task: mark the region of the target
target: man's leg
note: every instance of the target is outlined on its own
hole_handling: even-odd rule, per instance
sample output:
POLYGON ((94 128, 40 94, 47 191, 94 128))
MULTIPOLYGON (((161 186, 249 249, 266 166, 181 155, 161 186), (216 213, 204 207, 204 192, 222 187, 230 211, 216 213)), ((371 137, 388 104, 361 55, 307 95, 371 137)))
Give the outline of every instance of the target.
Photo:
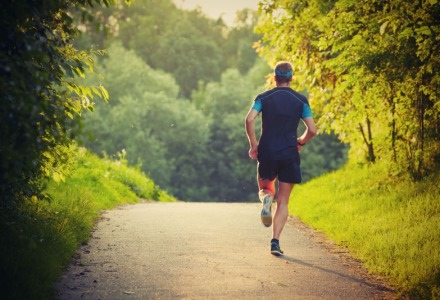
POLYGON ((293 188, 294 184, 282 182, 279 182, 278 191, 277 201, 277 205, 273 220, 273 239, 279 240, 281 233, 286 222, 288 217, 288 205, 291 192, 293 188))
POLYGON ((259 193, 258 194, 259 198, 262 203, 261 220, 264 226, 269 227, 272 225, 272 205, 275 194, 275 180, 269 180, 267 179, 263 180, 258 176, 259 193))
POLYGON ((257 176, 259 189, 260 192, 263 191, 263 193, 272 195, 272 197, 275 197, 275 180, 261 179, 259 175, 257 176))
POLYGON ((282 231, 287 220, 288 216, 288 204, 291 192, 293 188, 293 184, 283 182, 279 182, 278 191, 277 202, 277 206, 275 214, 273 220, 273 237, 271 241, 271 254, 278 256, 282 256, 283 252, 280 247, 279 239, 282 231))

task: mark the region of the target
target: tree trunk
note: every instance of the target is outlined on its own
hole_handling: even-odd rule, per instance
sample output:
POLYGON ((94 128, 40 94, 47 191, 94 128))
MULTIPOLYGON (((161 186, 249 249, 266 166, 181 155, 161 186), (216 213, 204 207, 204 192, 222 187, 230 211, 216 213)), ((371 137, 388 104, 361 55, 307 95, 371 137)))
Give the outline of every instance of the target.
POLYGON ((367 121, 367 130, 368 138, 365 134, 364 129, 361 123, 359 123, 359 129, 362 135, 364 141, 367 146, 368 152, 367 160, 374 163, 375 162, 375 158, 374 149, 372 141, 371 122, 367 116, 366 123, 367 121))
POLYGON ((420 94, 418 98, 418 102, 417 109, 418 113, 419 133, 417 148, 418 152, 416 156, 417 162, 416 170, 416 175, 417 179, 422 177, 423 169, 424 145, 424 113, 425 115, 424 108, 424 97, 425 97, 421 91, 420 94))

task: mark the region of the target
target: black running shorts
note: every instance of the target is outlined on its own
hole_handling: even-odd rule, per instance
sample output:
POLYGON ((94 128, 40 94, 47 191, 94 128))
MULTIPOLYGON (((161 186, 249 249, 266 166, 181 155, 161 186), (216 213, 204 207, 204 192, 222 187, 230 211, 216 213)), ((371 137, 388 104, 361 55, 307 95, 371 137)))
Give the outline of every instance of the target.
POLYGON ((259 178, 265 180, 265 179, 272 180, 278 177, 279 182, 292 183, 294 184, 302 182, 302 177, 300 165, 300 159, 298 156, 297 158, 286 160, 280 160, 258 161, 258 172, 259 178))

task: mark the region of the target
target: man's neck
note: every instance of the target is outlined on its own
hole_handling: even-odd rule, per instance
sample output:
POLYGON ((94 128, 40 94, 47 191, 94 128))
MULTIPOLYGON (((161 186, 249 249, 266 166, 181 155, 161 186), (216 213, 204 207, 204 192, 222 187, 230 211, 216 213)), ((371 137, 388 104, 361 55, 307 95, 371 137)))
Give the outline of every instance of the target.
POLYGON ((290 87, 290 82, 284 82, 282 83, 276 83, 276 87, 290 87))

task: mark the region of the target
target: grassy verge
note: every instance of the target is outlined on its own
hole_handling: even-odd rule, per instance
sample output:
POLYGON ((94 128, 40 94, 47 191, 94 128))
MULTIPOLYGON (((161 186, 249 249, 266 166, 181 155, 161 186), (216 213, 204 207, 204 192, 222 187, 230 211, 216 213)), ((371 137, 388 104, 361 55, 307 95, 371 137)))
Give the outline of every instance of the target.
POLYGON ((34 197, 30 199, 12 214, 0 211, 0 224, 1 228, 0 243, 0 262, 1 278, 0 283, 2 299, 48 299, 53 298, 52 286, 68 263, 79 245, 87 240, 90 232, 101 210, 108 209, 120 204, 139 202, 139 198, 163 201, 176 201, 173 197, 162 191, 149 179, 136 169, 128 167, 123 161, 102 160, 82 149, 78 149, 76 162, 69 178, 63 183, 49 182, 46 191, 51 200, 39 200, 34 197))
POLYGON ((394 178, 383 171, 379 164, 368 168, 348 165, 343 169, 316 179, 298 187, 292 197, 290 205, 290 213, 300 217, 304 222, 327 234, 330 238, 348 247, 352 254, 363 261, 368 269, 389 279, 390 283, 406 297, 418 299, 440 299, 440 172, 431 176, 422 182, 413 182, 408 179, 394 178))

